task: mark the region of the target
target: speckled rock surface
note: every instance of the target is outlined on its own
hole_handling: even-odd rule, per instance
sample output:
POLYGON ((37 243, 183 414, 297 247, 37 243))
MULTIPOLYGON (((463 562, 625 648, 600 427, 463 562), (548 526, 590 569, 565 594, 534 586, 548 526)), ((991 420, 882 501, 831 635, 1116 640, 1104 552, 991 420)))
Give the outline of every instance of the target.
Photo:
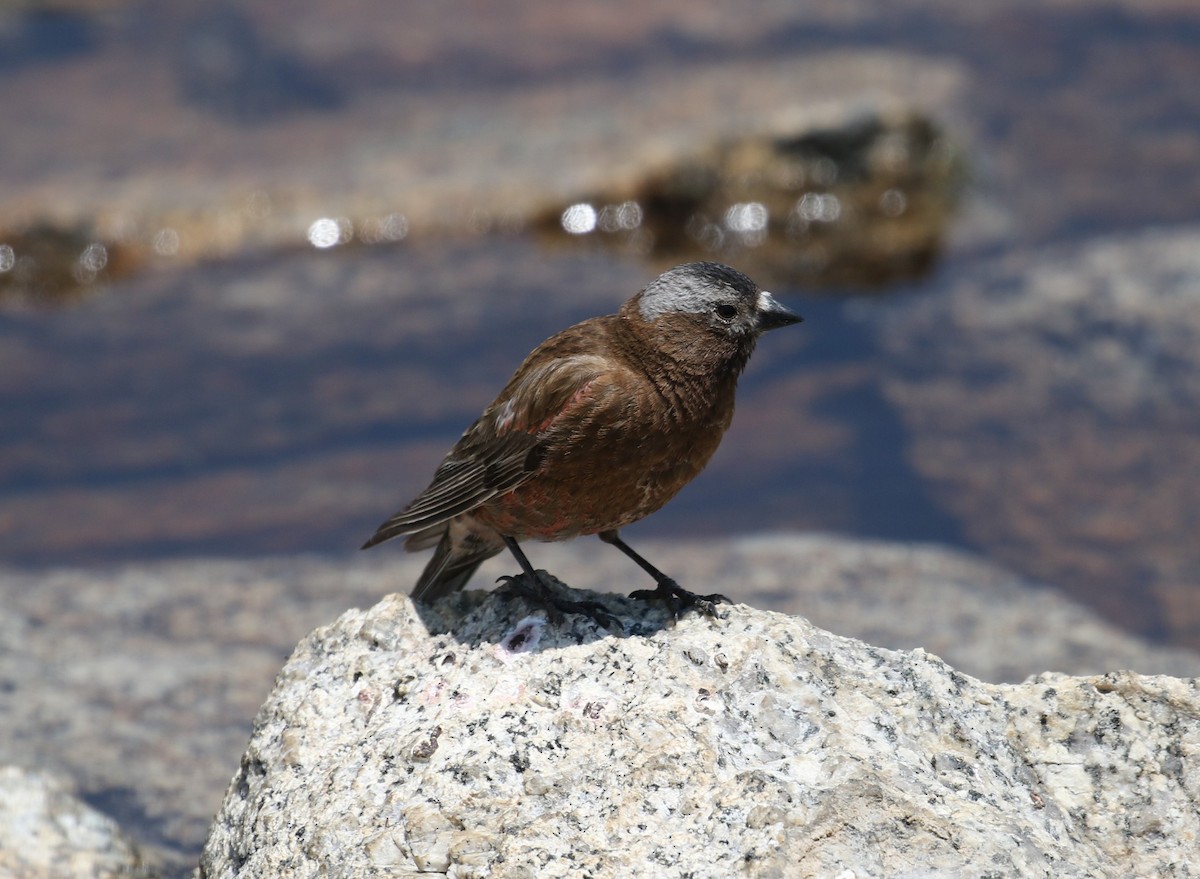
POLYGON ((121 832, 114 821, 77 799, 61 780, 45 772, 28 771, 14 766, 0 767, 0 877, 15 879, 72 879, 145 876, 138 851, 121 832))
MULTIPOLYGON (((146 563, 106 569, 0 573, 0 763, 54 768, 69 779, 87 801, 117 820, 154 868, 175 879, 191 873, 232 771, 247 743, 254 714, 270 692, 272 679, 304 634, 335 619, 349 607, 370 607, 387 593, 406 591, 426 559, 394 550, 339 557, 146 563)), ((1145 674, 1200 676, 1200 656, 1188 651, 1151 646, 1111 627, 1080 606, 971 556, 945 549, 848 540, 827 536, 773 535, 727 541, 637 541, 637 547, 683 583, 701 591, 723 590, 736 600, 760 608, 802 614, 823 628, 892 649, 926 648, 968 674, 994 681, 1018 681, 1046 669, 1083 675, 1130 668, 1145 674)), ((582 588, 625 592, 645 585, 627 558, 597 540, 527 547, 534 562, 582 588)), ((513 567, 503 557, 489 561, 478 577, 481 588, 513 567)))
MULTIPOLYGON (((407 591, 426 559, 397 550, 344 556, 141 563, 100 570, 0 571, 0 764, 51 768, 68 778, 86 801, 117 820, 153 868, 172 879, 189 875, 272 680, 301 637, 352 607, 371 607, 386 593, 407 591)), ((681 582, 701 591, 723 590, 736 600, 758 608, 802 614, 823 628, 892 649, 926 648, 968 674, 992 681, 1017 681, 1046 670, 1085 675, 1129 668, 1145 674, 1200 676, 1200 655, 1184 650, 1152 646, 1115 629, 1076 604, 972 556, 939 548, 781 534, 726 541, 641 541, 636 546, 681 582)), ((624 592, 646 585, 626 558, 595 539, 527 547, 533 562, 582 588, 624 592)), ((488 562, 477 577, 481 589, 514 566, 501 556, 488 562)))
POLYGON ((963 876, 1191 876, 1200 825, 1200 692, 1195 681, 1120 673, 1088 679, 1049 674, 1020 685, 986 686, 923 651, 891 652, 823 632, 804 620, 735 606, 722 621, 689 616, 671 627, 660 609, 607 598, 626 622, 625 636, 610 635, 577 617, 551 626, 519 601, 469 592, 419 616, 407 598, 392 595, 368 611, 351 611, 303 641, 280 674, 204 849, 200 877, 445 875, 506 877, 601 876, 963 876))

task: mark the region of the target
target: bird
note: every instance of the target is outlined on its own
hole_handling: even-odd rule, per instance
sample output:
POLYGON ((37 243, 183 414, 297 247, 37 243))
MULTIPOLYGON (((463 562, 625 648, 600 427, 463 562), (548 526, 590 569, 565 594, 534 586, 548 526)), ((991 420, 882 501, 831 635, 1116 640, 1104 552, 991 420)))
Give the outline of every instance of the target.
POLYGON ((660 509, 706 467, 733 418, 736 384, 762 333, 804 320, 743 273, 718 262, 694 262, 668 269, 627 300, 615 314, 586 319, 550 337, 528 355, 496 398, 466 430, 438 467, 427 489, 379 526, 362 550, 403 535, 408 551, 435 550, 410 594, 415 602, 427 604, 464 587, 483 561, 509 549, 525 577, 502 577, 515 591, 559 617, 562 612, 587 614, 602 622, 611 618, 597 603, 570 601, 539 577, 519 544, 524 541, 560 541, 590 534, 619 549, 655 581, 656 589, 634 591, 630 597, 667 600, 674 614, 694 606, 710 616, 725 596, 692 594, 622 541, 619 530, 660 509))

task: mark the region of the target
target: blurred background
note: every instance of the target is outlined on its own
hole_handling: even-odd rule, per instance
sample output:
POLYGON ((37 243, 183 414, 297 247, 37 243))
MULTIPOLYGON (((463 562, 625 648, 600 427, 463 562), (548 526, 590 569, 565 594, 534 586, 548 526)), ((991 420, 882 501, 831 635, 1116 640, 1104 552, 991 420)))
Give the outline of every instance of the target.
MULTIPOLYGON (((956 546, 1068 594, 1119 626, 1162 643, 1200 648, 1200 7, 1190 0, 1049 0, 688 3, 672 0, 593 4, 508 0, 459 4, 256 0, 234 2, 0 2, 0 559, 14 576, 190 558, 253 559, 315 553, 343 559, 426 483, 441 457, 535 343, 574 321, 611 310, 665 267, 690 259, 721 259, 746 271, 806 317, 804 325, 763 339, 743 381, 735 423, 708 472, 628 538, 710 538, 766 532, 819 532, 956 546)), ((191 855, 202 824, 172 836, 115 786, 92 798, 191 855)), ((389 544, 378 564, 399 563, 403 553, 389 544)))
POLYGON ((963 546, 1070 593, 1122 625, 1156 638, 1200 646, 1200 377, 1200 231, 1200 12, 1188 1, 830 3, 754 2, 735 11, 663 0, 624 7, 515 0, 474 4, 349 2, 142 3, 6 2, 0 19, 0 559, 22 567, 185 556, 348 551, 424 485, 440 457, 534 344, 571 321, 611 310, 666 265, 700 257, 728 260, 786 298, 809 322, 763 342, 745 380, 736 424, 709 472, 637 533, 704 536, 763 530, 826 531, 963 546))

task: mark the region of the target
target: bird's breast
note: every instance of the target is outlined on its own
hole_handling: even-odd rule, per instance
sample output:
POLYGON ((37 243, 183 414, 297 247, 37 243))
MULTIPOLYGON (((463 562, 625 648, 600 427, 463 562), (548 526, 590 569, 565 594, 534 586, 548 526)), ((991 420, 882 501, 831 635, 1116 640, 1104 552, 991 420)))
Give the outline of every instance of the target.
POLYGON ((481 519, 501 533, 515 537, 554 541, 622 528, 660 509, 703 469, 718 446, 731 417, 733 402, 711 405, 697 417, 681 417, 679 411, 665 406, 641 419, 582 422, 573 429, 548 440, 536 471, 516 488, 485 503, 476 513, 481 519))

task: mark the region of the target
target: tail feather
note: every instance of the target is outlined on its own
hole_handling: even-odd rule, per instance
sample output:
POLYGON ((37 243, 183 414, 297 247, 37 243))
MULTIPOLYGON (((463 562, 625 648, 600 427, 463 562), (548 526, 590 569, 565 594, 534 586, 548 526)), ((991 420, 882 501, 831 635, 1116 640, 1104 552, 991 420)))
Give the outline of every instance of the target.
POLYGON ((440 508, 436 515, 418 515, 407 509, 398 513, 383 523, 376 531, 360 548, 367 549, 398 536, 431 530, 443 526, 451 519, 464 513, 468 513, 478 506, 480 502, 491 496, 494 492, 479 494, 440 508))
POLYGON ((415 552, 435 546, 448 530, 448 525, 444 523, 411 534, 405 539, 404 546, 407 552, 415 552))
POLYGON ((473 534, 467 533, 466 539, 454 540, 448 528, 441 538, 432 557, 419 578, 411 593, 413 600, 428 603, 454 591, 462 590, 483 561, 499 553, 503 547, 474 538, 473 534))

